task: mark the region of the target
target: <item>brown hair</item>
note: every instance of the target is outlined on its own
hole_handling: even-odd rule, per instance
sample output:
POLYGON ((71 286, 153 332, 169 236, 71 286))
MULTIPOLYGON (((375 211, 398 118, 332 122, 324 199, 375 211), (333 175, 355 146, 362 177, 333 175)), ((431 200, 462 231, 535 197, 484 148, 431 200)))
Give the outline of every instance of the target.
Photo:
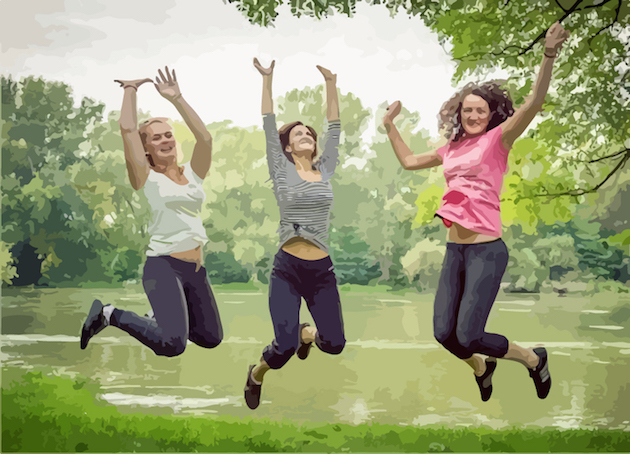
MULTIPOLYGON (((146 152, 146 145, 148 138, 148 134, 147 130, 149 126, 155 123, 159 123, 168 124, 168 118, 164 117, 155 117, 145 121, 141 124, 138 130, 140 134, 141 141, 146 152)), ((146 153, 147 158, 151 167, 155 166, 152 156, 146 153)))
POLYGON ((461 123, 461 114, 462 104, 465 97, 471 94, 478 96, 485 100, 488 104, 490 111, 490 119, 486 131, 493 129, 505 121, 506 119, 514 114, 513 104, 507 91, 501 88, 501 84, 505 81, 496 80, 492 80, 482 83, 469 83, 451 97, 448 101, 444 103, 440 111, 438 124, 447 139, 454 141, 458 141, 463 135, 465 131, 461 123))
POLYGON ((309 131, 314 140, 315 146, 314 151, 311 157, 311 160, 314 160, 317 153, 317 134, 315 130, 310 126, 306 125, 299 121, 295 121, 284 125, 278 130, 279 134, 280 142, 283 152, 287 158, 291 163, 295 164, 294 160, 290 152, 286 152, 286 148, 289 144, 289 138, 291 130, 295 127, 299 125, 305 126, 309 131))

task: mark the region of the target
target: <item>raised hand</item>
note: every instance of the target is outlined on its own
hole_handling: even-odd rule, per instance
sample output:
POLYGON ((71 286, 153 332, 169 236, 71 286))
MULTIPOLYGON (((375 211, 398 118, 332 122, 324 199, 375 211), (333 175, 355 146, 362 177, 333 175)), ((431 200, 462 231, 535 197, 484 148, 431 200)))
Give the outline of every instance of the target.
POLYGON ((401 111, 402 105, 400 101, 396 101, 388 107, 386 112, 383 118, 383 123, 388 133, 390 130, 390 128, 393 123, 394 119, 401 111))
POLYGON ((274 59, 269 67, 270 68, 264 68, 260 63, 257 58, 253 58, 253 63, 256 68, 260 73, 261 75, 265 76, 269 76, 273 74, 273 70, 275 65, 275 61, 274 59))
POLYGON ((568 31, 557 21, 549 28, 546 34, 545 40, 546 54, 547 51, 555 53, 561 49, 563 44, 569 36, 570 32, 568 31))
POLYGON ((317 65, 317 69, 321 72, 324 77, 326 81, 331 81, 335 83, 337 79, 337 75, 332 73, 331 71, 321 66, 317 65))
POLYGON ((118 79, 113 81, 119 83, 122 88, 132 87, 133 88, 137 90, 142 84, 149 82, 154 82, 149 78, 144 78, 146 79, 126 80, 120 80, 118 79))
POLYGON ((175 71, 173 69, 172 74, 168 71, 168 67, 165 67, 166 75, 160 70, 158 70, 159 75, 156 79, 156 83, 154 84, 158 92, 166 99, 172 102, 181 97, 181 93, 176 77, 175 71))

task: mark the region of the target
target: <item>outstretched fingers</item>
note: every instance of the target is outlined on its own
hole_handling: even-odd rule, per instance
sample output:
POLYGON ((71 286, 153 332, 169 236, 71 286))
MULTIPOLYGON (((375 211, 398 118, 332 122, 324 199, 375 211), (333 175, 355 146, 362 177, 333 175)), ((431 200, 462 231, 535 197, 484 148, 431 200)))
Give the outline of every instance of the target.
POLYGON ((159 77, 157 79, 159 84, 160 83, 160 79, 161 77, 162 83, 164 83, 168 80, 167 79, 162 72, 161 69, 158 69, 158 71, 159 77))

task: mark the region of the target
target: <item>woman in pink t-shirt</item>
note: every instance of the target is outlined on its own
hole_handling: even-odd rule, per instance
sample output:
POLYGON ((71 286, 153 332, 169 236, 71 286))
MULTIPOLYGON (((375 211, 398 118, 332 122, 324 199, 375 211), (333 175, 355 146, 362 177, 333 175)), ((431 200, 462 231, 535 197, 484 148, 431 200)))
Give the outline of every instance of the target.
POLYGON ((393 148, 404 169, 415 170, 443 165, 447 187, 437 214, 448 229, 447 250, 434 304, 434 335, 443 346, 472 367, 484 402, 490 398, 492 391, 492 376, 496 367, 496 358, 515 360, 527 367, 534 381, 539 399, 548 396, 551 385, 546 348, 527 349, 511 343, 502 335, 485 332, 485 326, 508 262, 507 248, 501 239, 500 194, 510 148, 541 109, 549 86, 554 60, 569 34, 558 22, 547 31, 543 61, 531 95, 522 106, 515 110, 507 93, 494 82, 466 86, 445 103, 440 113, 440 126, 444 128, 449 143, 439 149, 415 156, 404 142, 393 122, 402 107, 398 100, 389 107, 383 121, 393 148))

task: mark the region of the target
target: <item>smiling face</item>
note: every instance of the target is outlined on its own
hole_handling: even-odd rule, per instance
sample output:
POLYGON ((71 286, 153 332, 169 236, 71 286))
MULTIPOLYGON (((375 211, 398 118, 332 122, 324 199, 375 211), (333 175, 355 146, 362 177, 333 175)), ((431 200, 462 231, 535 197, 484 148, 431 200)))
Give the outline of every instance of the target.
POLYGON ((481 97, 473 94, 469 94, 463 99, 461 110, 461 123, 468 137, 473 137, 482 134, 486 132, 490 121, 491 115, 490 109, 488 103, 481 97))
POLYGON ((289 143, 285 150, 285 151, 294 153, 300 156, 305 155, 310 157, 315 150, 315 138, 309 128, 304 125, 298 125, 291 129, 289 136, 289 143))
POLYGON ((154 165, 167 165, 177 161, 177 154, 176 143, 172 129, 167 123, 160 121, 156 121, 151 123, 144 128, 144 145, 146 153, 152 158, 154 165))

